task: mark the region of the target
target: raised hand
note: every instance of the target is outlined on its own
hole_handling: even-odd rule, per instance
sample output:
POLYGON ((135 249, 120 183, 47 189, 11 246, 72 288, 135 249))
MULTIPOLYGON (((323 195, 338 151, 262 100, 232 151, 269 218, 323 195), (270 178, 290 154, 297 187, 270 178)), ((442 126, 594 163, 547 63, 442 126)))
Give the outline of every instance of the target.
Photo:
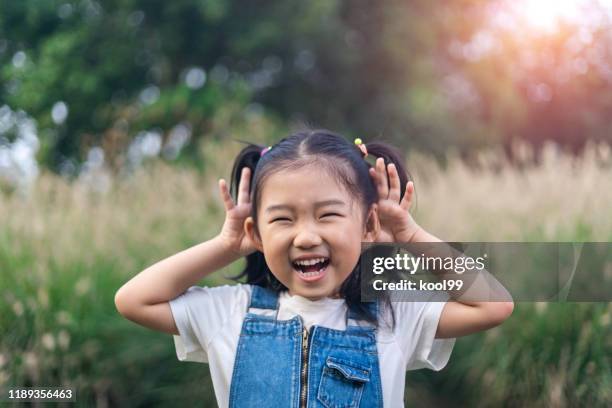
POLYGON ((238 255, 243 256, 248 255, 256 250, 255 245, 244 232, 244 221, 251 215, 250 184, 250 174, 251 170, 247 167, 242 168, 238 191, 237 204, 234 204, 226 182, 223 178, 219 180, 219 188, 226 212, 226 217, 221 231, 220 236, 226 247, 238 255))
POLYGON ((412 202, 414 190, 414 185, 411 180, 407 183, 404 196, 400 201, 400 180, 395 166, 392 162, 385 167, 384 158, 378 158, 374 167, 369 169, 369 171, 377 190, 379 199, 377 203, 378 209, 378 214, 381 226, 381 230, 376 242, 409 242, 420 228, 409 213, 412 202))

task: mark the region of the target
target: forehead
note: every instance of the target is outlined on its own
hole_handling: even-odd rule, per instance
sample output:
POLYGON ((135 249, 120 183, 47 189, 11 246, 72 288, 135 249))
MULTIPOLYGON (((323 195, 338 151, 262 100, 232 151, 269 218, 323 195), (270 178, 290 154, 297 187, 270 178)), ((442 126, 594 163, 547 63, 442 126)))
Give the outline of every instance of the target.
POLYGON ((293 208, 309 208, 314 206, 316 202, 331 200, 338 200, 343 202, 346 207, 350 207, 353 203, 354 199, 340 182, 327 171, 318 166, 306 166, 296 170, 282 170, 270 175, 262 185, 260 209, 265 212, 268 207, 279 205, 287 205, 293 208))

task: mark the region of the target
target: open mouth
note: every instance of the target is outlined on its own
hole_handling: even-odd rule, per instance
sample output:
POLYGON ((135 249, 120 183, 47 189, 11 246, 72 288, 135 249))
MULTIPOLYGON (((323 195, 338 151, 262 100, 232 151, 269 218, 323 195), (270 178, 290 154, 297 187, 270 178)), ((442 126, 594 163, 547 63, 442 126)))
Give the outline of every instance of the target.
POLYGON ((318 258, 316 259, 297 261, 292 262, 293 267, 300 276, 305 279, 310 280, 315 279, 322 276, 330 262, 330 258, 318 258))

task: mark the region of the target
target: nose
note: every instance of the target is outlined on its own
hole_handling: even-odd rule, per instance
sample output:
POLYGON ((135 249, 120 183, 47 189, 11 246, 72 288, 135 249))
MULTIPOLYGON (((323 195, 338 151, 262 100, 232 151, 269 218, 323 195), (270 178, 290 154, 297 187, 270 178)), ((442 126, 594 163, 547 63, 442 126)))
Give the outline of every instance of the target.
POLYGON ((294 239, 294 246, 300 248, 309 248, 320 245, 322 243, 322 239, 319 233, 311 226, 303 226, 299 228, 299 229, 294 239))

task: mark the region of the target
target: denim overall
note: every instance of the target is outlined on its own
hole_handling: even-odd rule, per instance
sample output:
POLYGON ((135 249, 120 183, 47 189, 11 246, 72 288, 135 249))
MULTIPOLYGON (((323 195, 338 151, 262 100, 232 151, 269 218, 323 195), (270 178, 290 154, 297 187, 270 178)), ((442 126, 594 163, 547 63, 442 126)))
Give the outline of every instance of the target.
MULTIPOLYGON (((349 319, 356 320, 356 316, 351 310, 347 315, 347 329, 343 331, 314 325, 307 332, 299 315, 287 320, 279 320, 275 317, 259 315, 251 312, 251 308, 273 310, 278 314, 278 295, 274 291, 257 286, 253 286, 249 309, 245 317, 239 339, 230 388, 229 407, 296 407, 382 407, 383 399, 377 350, 375 328, 349 325, 349 319)), ((377 310, 377 303, 368 303, 371 312, 377 310)))

